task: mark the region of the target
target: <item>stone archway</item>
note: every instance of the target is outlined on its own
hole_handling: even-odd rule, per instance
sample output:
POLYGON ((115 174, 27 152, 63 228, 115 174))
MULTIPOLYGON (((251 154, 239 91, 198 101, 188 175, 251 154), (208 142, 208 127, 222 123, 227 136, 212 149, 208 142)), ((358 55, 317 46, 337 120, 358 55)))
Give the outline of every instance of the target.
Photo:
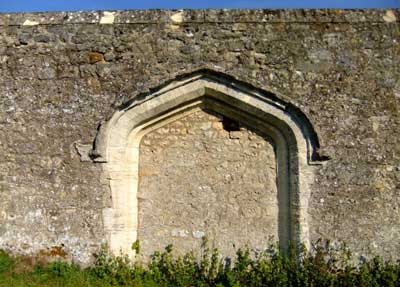
POLYGON ((104 210, 104 227, 108 237, 108 242, 111 250, 116 253, 121 252, 132 255, 131 245, 137 239, 138 221, 139 145, 145 135, 161 127, 192 114, 200 109, 213 111, 225 117, 241 122, 271 139, 274 145, 277 166, 276 171, 276 182, 278 197, 278 236, 280 246, 284 248, 291 242, 308 244, 308 227, 307 212, 309 193, 309 186, 313 179, 314 170, 313 163, 317 163, 318 157, 316 150, 318 146, 318 139, 308 120, 299 110, 272 94, 235 80, 223 74, 210 71, 200 71, 171 82, 156 91, 137 97, 114 114, 111 119, 102 126, 96 139, 94 154, 96 162, 103 162, 105 175, 109 182, 112 195, 112 207, 104 210))

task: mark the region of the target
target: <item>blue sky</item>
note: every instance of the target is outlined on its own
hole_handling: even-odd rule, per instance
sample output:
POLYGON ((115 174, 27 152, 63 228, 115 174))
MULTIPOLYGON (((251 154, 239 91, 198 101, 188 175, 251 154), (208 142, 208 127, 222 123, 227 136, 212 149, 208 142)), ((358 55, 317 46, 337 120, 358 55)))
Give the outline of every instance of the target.
POLYGON ((400 0, 191 0, 118 0, 0 0, 0 12, 27 12, 52 11, 98 10, 133 9, 152 9, 157 8, 166 9, 189 8, 195 9, 208 8, 400 8, 400 0))

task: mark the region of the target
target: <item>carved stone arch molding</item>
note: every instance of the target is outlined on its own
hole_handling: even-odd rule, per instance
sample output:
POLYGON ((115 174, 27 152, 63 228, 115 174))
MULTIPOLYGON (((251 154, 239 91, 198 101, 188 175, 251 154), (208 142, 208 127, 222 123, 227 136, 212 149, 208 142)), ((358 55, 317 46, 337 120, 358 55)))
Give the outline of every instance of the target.
POLYGON ((236 80, 229 76, 209 70, 202 70, 173 80, 156 90, 137 97, 122 107, 105 123, 101 126, 95 142, 94 161, 103 163, 105 176, 109 182, 112 196, 112 207, 104 209, 104 226, 109 246, 112 252, 134 255, 131 247, 137 238, 138 220, 138 175, 139 145, 143 136, 151 131, 204 108, 241 122, 270 137, 274 141, 277 167, 278 213, 279 244, 283 248, 287 247, 289 242, 308 244, 309 232, 307 211, 311 184, 315 170, 315 164, 321 163, 317 153, 318 140, 315 132, 304 114, 292 105, 281 100, 273 94, 236 80))

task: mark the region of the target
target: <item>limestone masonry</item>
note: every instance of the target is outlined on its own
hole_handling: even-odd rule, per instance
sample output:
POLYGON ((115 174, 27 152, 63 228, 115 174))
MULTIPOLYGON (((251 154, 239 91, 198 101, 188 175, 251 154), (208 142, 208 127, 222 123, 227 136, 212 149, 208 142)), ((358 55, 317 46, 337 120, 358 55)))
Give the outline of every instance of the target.
POLYGON ((400 12, 396 10, 150 10, 146 11, 120 11, 20 14, 0 14, 0 248, 18 254, 50 256, 57 254, 81 264, 89 264, 103 243, 113 252, 136 256, 131 244, 139 240, 142 259, 171 243, 179 254, 199 249, 204 236, 226 256, 231 256, 237 248, 247 246, 254 252, 260 252, 275 242, 285 249, 290 242, 309 245, 320 238, 346 243, 356 255, 381 255, 387 259, 400 259, 400 12))

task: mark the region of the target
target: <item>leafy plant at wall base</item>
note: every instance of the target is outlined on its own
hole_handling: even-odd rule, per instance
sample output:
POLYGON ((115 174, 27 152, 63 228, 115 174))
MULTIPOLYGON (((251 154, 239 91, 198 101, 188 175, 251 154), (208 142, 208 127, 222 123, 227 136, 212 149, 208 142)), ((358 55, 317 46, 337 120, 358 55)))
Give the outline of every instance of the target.
MULTIPOLYGON (((336 246, 327 241, 319 241, 312 245, 311 251, 307 251, 304 247, 296 249, 292 246, 282 253, 278 248, 270 248, 260 253, 252 253, 248 248, 238 249, 235 258, 222 258, 217 249, 210 249, 207 238, 204 238, 200 257, 196 258, 193 251, 181 257, 174 256, 173 245, 168 245, 163 252, 155 252, 148 264, 133 263, 127 256, 114 256, 109 253, 107 246, 103 247, 97 255, 93 267, 82 269, 76 265, 58 261, 45 265, 37 265, 30 271, 18 271, 23 260, 10 256, 6 253, 0 251, 0 287, 42 286, 119 286, 152 287, 159 286, 172 287, 241 287, 245 286, 258 287, 278 286, 299 287, 336 287, 359 286, 366 287, 375 286, 400 287, 400 262, 394 263, 385 261, 379 257, 356 262, 348 249, 344 245, 336 246)), ((132 246, 138 251, 139 244, 132 246)))

